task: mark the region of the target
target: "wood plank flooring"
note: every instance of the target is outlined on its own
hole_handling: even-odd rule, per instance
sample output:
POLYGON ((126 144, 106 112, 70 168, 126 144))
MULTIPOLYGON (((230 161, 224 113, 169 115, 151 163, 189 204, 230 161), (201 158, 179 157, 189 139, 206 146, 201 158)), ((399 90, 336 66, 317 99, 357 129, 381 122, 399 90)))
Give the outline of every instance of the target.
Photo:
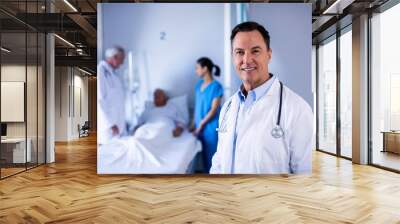
POLYGON ((6 177, 20 172, 25 171, 25 167, 23 168, 1 168, 1 173, 2 177, 6 177))
POLYGON ((313 165, 313 174, 309 176, 251 176, 247 175, 227 176, 171 176, 165 175, 151 176, 117 175, 96 175, 96 138, 90 137, 82 140, 56 146, 56 163, 39 167, 21 174, 0 181, 0 223, 374 223, 400 223, 400 175, 369 166, 353 165, 351 162, 318 152, 314 152, 313 165))

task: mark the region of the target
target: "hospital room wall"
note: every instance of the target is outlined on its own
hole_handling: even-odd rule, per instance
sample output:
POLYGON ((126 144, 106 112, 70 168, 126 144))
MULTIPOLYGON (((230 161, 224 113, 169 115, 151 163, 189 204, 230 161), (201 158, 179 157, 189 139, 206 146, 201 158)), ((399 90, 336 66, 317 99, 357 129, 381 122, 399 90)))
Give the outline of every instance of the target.
MULTIPOLYGON (((184 94, 189 94, 190 103, 193 103, 193 86, 198 79, 195 75, 194 68, 196 59, 201 56, 208 56, 222 68, 220 80, 233 94, 241 83, 232 66, 229 71, 224 71, 230 67, 223 64, 227 61, 222 52, 225 52, 224 37, 227 7, 223 4, 204 5, 176 4, 172 7, 165 5, 151 5, 145 4, 137 5, 104 4, 101 8, 102 40, 102 56, 105 49, 116 44, 125 47, 128 53, 132 51, 134 72, 141 80, 141 89, 146 91, 145 95, 150 96, 148 91, 158 87, 164 88, 173 96, 184 94), (163 10, 166 6, 170 10, 163 10), (223 76, 229 74, 228 78, 223 76)), ((311 5, 307 4, 247 4, 247 19, 256 21, 266 26, 271 35, 271 46, 273 50, 273 57, 270 67, 271 71, 275 74, 288 86, 300 95, 313 107, 313 101, 311 66, 311 5)), ((238 17, 237 4, 230 4, 231 28, 238 23, 238 17)), ((119 72, 128 73, 129 62, 127 61, 119 72)))
POLYGON ((269 69, 274 74, 285 84, 305 99, 313 109, 314 100, 312 87, 311 54, 312 50, 311 39, 312 31, 311 4, 301 4, 289 3, 287 4, 250 4, 248 11, 248 18, 264 25, 269 32, 271 38, 272 58, 269 69))
POLYGON ((224 64, 225 68, 224 79, 223 83, 225 88, 224 98, 227 99, 236 91, 238 90, 242 82, 236 72, 236 70, 232 60, 231 49, 230 37, 232 29, 238 24, 243 22, 247 20, 248 8, 249 3, 233 3, 225 6, 224 11, 225 16, 224 21, 225 29, 224 31, 225 35, 224 40, 225 38, 225 50, 224 55, 225 59, 224 64))
POLYGON ((78 124, 82 126, 86 120, 88 121, 88 81, 88 77, 74 67, 56 67, 55 71, 56 75, 55 82, 55 125, 55 141, 67 141, 79 138, 78 137, 78 124))
MULTIPOLYGON (((198 78, 195 74, 195 65, 198 58, 204 56, 210 57, 220 67, 222 76, 218 79, 223 81, 224 67, 224 4, 218 4, 125 4, 102 4, 102 47, 104 56, 104 50, 116 44, 125 48, 128 53, 133 51, 134 71, 141 76, 140 88, 151 90, 158 87, 165 89, 172 96, 188 94, 191 106, 194 99, 194 86, 198 78)), ((127 61, 119 72, 127 72, 129 62, 127 61)))

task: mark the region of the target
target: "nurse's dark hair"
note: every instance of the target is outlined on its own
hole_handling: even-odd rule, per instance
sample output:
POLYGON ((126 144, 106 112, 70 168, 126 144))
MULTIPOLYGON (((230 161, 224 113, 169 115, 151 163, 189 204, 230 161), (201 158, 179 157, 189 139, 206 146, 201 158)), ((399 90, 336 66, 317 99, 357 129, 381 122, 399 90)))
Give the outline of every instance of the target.
POLYGON ((211 74, 213 70, 215 67, 214 75, 216 76, 220 76, 220 70, 219 66, 214 64, 211 59, 210 59, 206 57, 202 57, 198 59, 197 62, 201 67, 207 67, 207 68, 211 74))
POLYGON ((238 32, 250 32, 256 30, 261 34, 266 44, 268 50, 270 47, 270 36, 268 31, 261 25, 257 23, 252 21, 247 21, 249 22, 244 22, 237 25, 232 30, 230 39, 231 41, 231 46, 232 44, 234 39, 238 32))

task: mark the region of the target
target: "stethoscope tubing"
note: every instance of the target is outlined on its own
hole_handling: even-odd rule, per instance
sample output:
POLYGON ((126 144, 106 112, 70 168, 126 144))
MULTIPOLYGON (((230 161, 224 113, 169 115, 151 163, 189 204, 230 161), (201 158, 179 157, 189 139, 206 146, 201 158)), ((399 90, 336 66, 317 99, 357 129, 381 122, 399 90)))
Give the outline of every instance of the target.
POLYGON ((281 81, 279 81, 280 83, 280 94, 279 107, 277 121, 276 125, 279 126, 280 126, 281 115, 282 107, 283 90, 283 85, 281 81))
MULTIPOLYGON (((280 85, 280 93, 279 106, 276 125, 275 129, 276 128, 277 128, 281 129, 280 125, 282 108, 283 90, 283 85, 281 81, 279 81, 280 85)), ((232 99, 228 102, 228 104, 224 112, 223 118, 221 122, 221 128, 219 127, 215 130, 218 132, 226 132, 226 116, 229 111, 230 107, 231 107, 232 99)))

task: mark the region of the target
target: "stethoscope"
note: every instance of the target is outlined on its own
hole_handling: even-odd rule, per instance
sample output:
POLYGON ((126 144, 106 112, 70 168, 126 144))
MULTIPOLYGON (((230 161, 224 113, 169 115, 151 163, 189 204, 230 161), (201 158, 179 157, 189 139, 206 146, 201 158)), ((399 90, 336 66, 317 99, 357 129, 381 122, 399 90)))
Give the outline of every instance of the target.
MULTIPOLYGON (((276 125, 275 126, 271 131, 271 136, 275 138, 280 138, 284 136, 284 131, 282 127, 280 126, 281 116, 282 106, 283 90, 283 86, 282 82, 279 81, 280 85, 280 92, 279 107, 276 125)), ((221 121, 221 123, 220 127, 216 128, 216 131, 220 133, 226 133, 227 131, 226 116, 231 106, 232 100, 230 100, 224 112, 224 115, 221 121)))
POLYGON ((279 107, 277 120, 276 125, 271 131, 271 136, 275 138, 280 138, 284 136, 284 132, 282 127, 280 126, 281 116, 282 105, 283 91, 283 85, 281 81, 280 83, 280 94, 279 107))

